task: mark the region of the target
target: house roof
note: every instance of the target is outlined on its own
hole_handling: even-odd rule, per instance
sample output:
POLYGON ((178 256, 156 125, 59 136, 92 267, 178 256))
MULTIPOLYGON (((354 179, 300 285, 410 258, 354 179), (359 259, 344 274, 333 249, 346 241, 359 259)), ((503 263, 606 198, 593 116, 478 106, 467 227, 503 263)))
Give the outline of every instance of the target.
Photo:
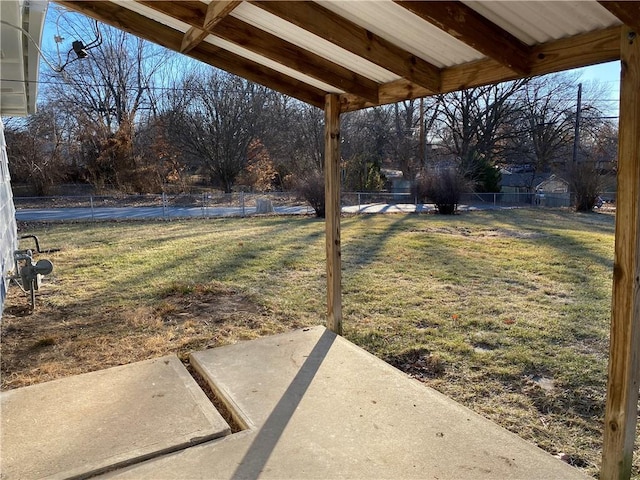
POLYGON ((532 188, 550 178, 550 174, 541 174, 533 172, 525 172, 523 173, 511 173, 507 174, 503 173, 501 177, 501 187, 521 187, 532 188))
POLYGON ((38 51, 48 2, 44 0, 33 0, 29 1, 15 0, 0 0, 0 7, 0 76, 0 116, 24 116, 35 112, 40 58, 38 51))
POLYGON ((635 26, 640 25, 640 2, 556 1, 394 1, 390 0, 360 1, 184 1, 126 0, 80 1, 58 0, 60 4, 164 46, 317 106, 323 106, 326 93, 339 94, 343 112, 407 99, 590 65, 619 59, 622 22, 635 26))
POLYGON ((552 175, 542 181, 537 185, 535 186, 536 190, 545 190, 549 185, 556 184, 561 184, 567 186, 569 185, 569 182, 568 182, 562 178, 557 176, 553 173, 552 175))

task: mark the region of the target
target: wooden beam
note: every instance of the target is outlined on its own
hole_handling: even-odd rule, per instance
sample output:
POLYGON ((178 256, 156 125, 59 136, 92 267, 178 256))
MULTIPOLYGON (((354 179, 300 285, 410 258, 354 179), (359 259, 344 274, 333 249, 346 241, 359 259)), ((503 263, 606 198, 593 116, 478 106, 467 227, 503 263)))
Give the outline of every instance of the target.
POLYGON ((640 1, 630 1, 599 1, 600 4, 625 24, 633 28, 636 32, 640 32, 640 1))
POLYGON ((215 25, 225 18, 238 6, 242 3, 242 0, 213 0, 208 6, 203 29, 210 30, 215 27, 215 25))
POLYGON ((202 27, 208 11, 207 4, 197 0, 183 0, 179 1, 157 0, 134 0, 137 2, 164 14, 182 21, 192 26, 202 27))
POLYGON ((340 218, 341 209, 340 202, 340 110, 339 98, 336 94, 327 94, 325 101, 325 158, 324 162, 325 178, 325 218, 326 252, 327 304, 327 328, 342 336, 341 272, 341 251, 340 218))
POLYGON ((440 89, 440 69, 418 57, 398 47, 392 43, 340 16, 314 2, 304 1, 257 1, 251 3, 344 49, 349 51, 426 89, 433 93, 437 93, 440 89))
POLYGON ((181 45, 180 49, 180 53, 186 54, 190 52, 193 48, 202 42, 209 34, 208 32, 195 27, 191 27, 184 35, 181 45))
MULTIPOLYGON (((203 38, 210 34, 217 36, 302 73, 332 86, 339 90, 345 91, 375 103, 378 99, 378 84, 372 80, 320 56, 299 47, 234 17, 228 16, 216 24, 216 28, 210 31, 204 29, 203 38)), ((200 31, 198 17, 194 13, 194 9, 202 11, 202 5, 191 5, 186 2, 146 1, 140 2, 155 10, 168 15, 192 26, 191 30, 200 31)))
POLYGON ((200 43, 210 34, 212 29, 222 20, 230 14, 236 7, 242 3, 242 0, 213 0, 208 6, 202 28, 194 26, 186 32, 181 46, 181 52, 185 53, 193 49, 196 45, 200 43))
POLYGON ((358 74, 342 66, 313 53, 300 48, 275 36, 234 18, 228 18, 219 25, 215 33, 219 37, 244 47, 263 56, 344 91, 351 93, 374 102, 378 102, 378 83, 364 76, 358 74))
MULTIPOLYGON (((531 75, 541 75, 620 59, 620 35, 621 27, 612 27, 605 30, 580 35, 543 44, 532 48, 529 59, 531 67, 531 75)), ((494 59, 479 61, 443 69, 441 92, 445 93, 495 83, 513 80, 522 77, 494 59)), ((432 94, 427 89, 403 79, 379 86, 379 105, 388 104, 413 98, 428 96, 432 94)), ((346 94, 341 96, 342 113, 375 106, 360 98, 346 94)))
POLYGON ((621 35, 621 80, 616 215, 612 307, 609 365, 602 465, 600 475, 601 480, 614 480, 630 479, 638 410, 638 395, 640 387, 640 160, 640 33, 630 27, 624 26, 621 35))
MULTIPOLYGON (((324 107, 324 97, 326 92, 280 73, 267 67, 261 66, 241 57, 207 43, 202 43, 192 50, 188 55, 212 66, 226 71, 285 94, 320 108, 324 107)), ((100 21, 178 52, 182 43, 183 33, 109 1, 84 1, 56 0, 56 3, 100 21)))
POLYGON ((506 66, 520 75, 527 75, 530 70, 529 59, 530 47, 508 32, 499 27, 468 6, 458 1, 409 1, 395 0, 396 3, 478 51, 506 66))

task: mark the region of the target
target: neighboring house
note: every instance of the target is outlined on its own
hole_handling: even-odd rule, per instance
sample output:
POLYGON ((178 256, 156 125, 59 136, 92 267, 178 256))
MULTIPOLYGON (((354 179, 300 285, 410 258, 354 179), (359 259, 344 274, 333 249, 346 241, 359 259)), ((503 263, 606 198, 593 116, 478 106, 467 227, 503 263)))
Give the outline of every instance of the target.
POLYGON ((401 199, 405 195, 411 192, 411 181, 405 179, 402 170, 387 169, 383 168, 381 172, 386 178, 388 187, 390 192, 396 194, 400 194, 397 199, 401 199))
POLYGON ((536 185, 535 189, 538 193, 561 194, 569 192, 569 186, 568 182, 563 179, 553 174, 550 177, 536 185))
POLYGON ((528 194, 535 193, 536 187, 539 184, 549 178, 549 174, 537 174, 533 172, 512 173, 509 170, 501 169, 501 192, 505 193, 520 194, 528 194))
POLYGON ((527 172, 513 173, 507 170, 501 169, 502 178, 501 185, 502 201, 512 203, 525 203, 556 207, 565 206, 569 206, 570 202, 569 186, 567 182, 554 174, 544 173, 527 172))
POLYGON ((505 169, 501 169, 501 185, 502 201, 510 203, 525 203, 530 204, 534 202, 535 191, 535 187, 549 177, 549 174, 537 174, 534 172, 524 172, 514 173, 505 169))
POLYGON ((566 207, 570 206, 570 195, 568 182, 561 178, 555 175, 551 175, 549 178, 539 183, 536 187, 536 202, 541 205, 552 207, 566 207))
MULTIPOLYGON (((36 108, 37 85, 39 65, 39 49, 48 2, 35 0, 0 0, 0 43, 1 47, 0 64, 1 77, 0 82, 0 116, 24 116, 34 113, 36 108)), ((14 206, 11 188, 3 123, 0 119, 0 319, 9 285, 9 274, 15 270, 14 252, 18 249, 18 240, 14 206)))

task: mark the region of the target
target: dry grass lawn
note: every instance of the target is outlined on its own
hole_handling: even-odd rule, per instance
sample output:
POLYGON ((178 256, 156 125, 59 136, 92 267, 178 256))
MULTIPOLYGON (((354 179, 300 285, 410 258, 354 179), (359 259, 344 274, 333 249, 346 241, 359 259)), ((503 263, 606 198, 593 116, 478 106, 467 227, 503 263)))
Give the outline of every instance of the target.
MULTIPOLYGON (((465 213, 450 218, 433 215, 381 215, 343 218, 343 295, 345 336, 384 360, 594 476, 599 468, 607 364, 613 246, 613 216, 605 214, 578 214, 548 209, 465 213)), ((11 290, 1 325, 2 386, 4 390, 171 353, 185 360, 190 352, 325 322, 324 223, 313 218, 261 218, 150 222, 123 222, 21 225, 22 233, 37 234, 43 247, 62 249, 48 256, 56 266, 38 294, 36 312, 29 312, 26 298, 16 287, 11 290)), ((640 459, 635 455, 635 475, 640 471, 640 459)), ((26 239, 22 248, 32 247, 26 239)))

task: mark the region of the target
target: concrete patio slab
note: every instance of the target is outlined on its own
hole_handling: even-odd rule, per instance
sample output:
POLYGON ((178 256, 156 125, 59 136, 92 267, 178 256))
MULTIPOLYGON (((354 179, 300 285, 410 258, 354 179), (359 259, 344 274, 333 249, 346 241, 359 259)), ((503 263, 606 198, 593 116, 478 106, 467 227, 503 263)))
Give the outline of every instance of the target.
POLYGON ((229 434, 230 428, 176 356, 168 356, 160 358, 108 369, 0 393, 1 430, 0 434, 1 456, 1 476, 3 480, 20 479, 84 477, 229 434))
POLYGON ((344 339, 320 327, 192 354, 191 362, 247 426, 247 430, 214 441, 106 474, 105 478, 157 479, 256 478, 363 478, 498 479, 583 479, 590 478, 531 444, 413 379, 344 339))

